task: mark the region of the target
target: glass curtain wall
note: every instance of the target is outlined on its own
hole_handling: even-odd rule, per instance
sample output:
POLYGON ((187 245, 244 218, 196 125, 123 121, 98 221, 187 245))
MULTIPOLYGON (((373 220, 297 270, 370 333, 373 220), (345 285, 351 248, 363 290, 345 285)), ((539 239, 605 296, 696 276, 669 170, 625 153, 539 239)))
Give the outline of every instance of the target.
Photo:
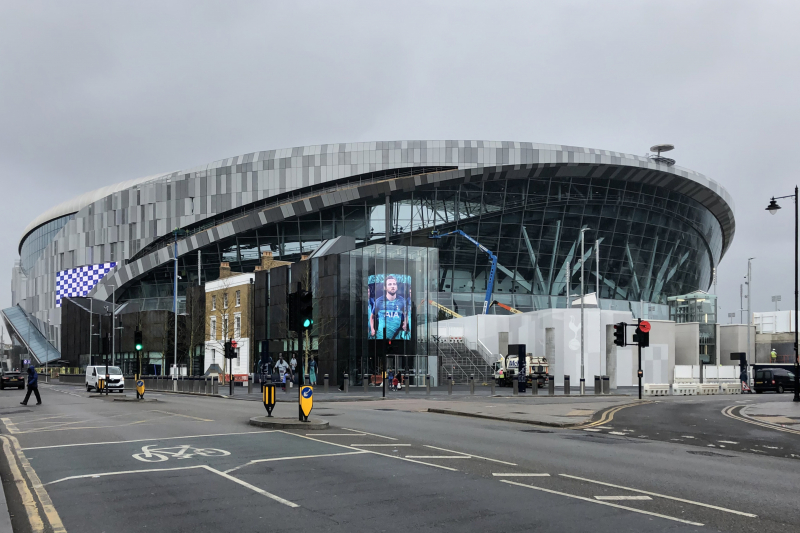
MULTIPOLYGON (((435 240, 428 239, 432 228, 444 232, 461 229, 499 256, 492 298, 521 311, 567 306, 568 295, 579 293, 581 228, 585 228, 586 292, 599 292, 602 308, 618 308, 617 301, 636 312, 652 308, 638 302, 655 304, 657 310, 641 313, 652 318, 664 314, 668 296, 709 288, 712 268, 721 257, 722 237, 720 224, 706 208, 688 197, 656 186, 604 178, 542 176, 419 187, 409 192, 394 191, 388 210, 384 197, 357 201, 235 235, 201 249, 201 282, 218 279, 220 261, 229 261, 232 272, 253 272, 262 252, 271 251, 274 259, 294 262, 315 250, 322 240, 341 235, 353 236, 358 248, 385 241, 388 225, 390 244, 439 248, 439 268, 435 292, 443 293, 442 304, 464 316, 481 312, 490 265, 487 255, 461 236, 435 240)), ((153 270, 118 293, 118 300, 172 298, 172 263, 153 270)), ((179 259, 179 297, 187 285, 198 283, 198 254, 192 253, 179 259)), ((507 313, 493 307, 491 313, 507 313)))

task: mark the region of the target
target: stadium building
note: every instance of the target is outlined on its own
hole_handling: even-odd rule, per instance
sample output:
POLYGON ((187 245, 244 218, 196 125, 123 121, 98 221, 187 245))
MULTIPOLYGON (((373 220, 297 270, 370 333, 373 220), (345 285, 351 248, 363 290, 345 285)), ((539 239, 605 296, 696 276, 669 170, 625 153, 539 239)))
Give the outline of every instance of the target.
MULTIPOLYGON (((580 234, 584 229, 587 292, 597 292, 600 309, 627 311, 655 319, 669 319, 667 297, 710 289, 715 269, 733 240, 735 228, 732 199, 724 188, 698 172, 681 168, 666 158, 568 146, 520 142, 448 141, 389 141, 320 145, 254 152, 179 171, 124 182, 80 195, 39 215, 23 231, 13 272, 11 305, 1 311, 14 340, 39 362, 59 360, 67 334, 62 326, 62 307, 67 300, 115 301, 135 311, 172 311, 174 248, 177 240, 179 313, 184 311, 187 288, 218 279, 223 262, 234 272, 254 272, 266 251, 275 260, 296 263, 334 237, 351 237, 355 247, 349 254, 387 244, 384 251, 397 247, 438 249, 437 264, 420 298, 435 302, 435 309, 420 301, 429 321, 455 314, 466 316, 482 313, 490 264, 485 254, 461 236, 430 240, 431 231, 462 230, 498 256, 493 294, 496 301, 521 311, 568 307, 580 284, 580 234)), ((502 314, 508 311, 494 306, 488 312, 502 314)), ((364 271, 363 283, 374 283, 364 271)))

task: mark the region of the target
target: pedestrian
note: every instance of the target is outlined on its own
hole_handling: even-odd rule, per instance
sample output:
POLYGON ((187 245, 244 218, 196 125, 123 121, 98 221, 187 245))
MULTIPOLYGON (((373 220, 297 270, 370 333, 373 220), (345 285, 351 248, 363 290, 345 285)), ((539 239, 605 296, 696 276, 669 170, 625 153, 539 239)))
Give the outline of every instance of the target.
POLYGON ((317 363, 316 359, 312 359, 309 365, 310 369, 309 371, 310 373, 310 381, 311 385, 316 385, 317 363))
POLYGON ((398 377, 395 375, 392 380, 392 390, 394 391, 398 391, 398 387, 399 383, 398 377))
POLYGON ((289 365, 283 358, 283 354, 280 354, 278 362, 275 365, 274 370, 278 372, 281 379, 283 378, 283 376, 288 369, 289 365))
POLYGON ((290 362, 290 366, 291 368, 292 374, 295 374, 296 373, 297 361, 295 355, 293 354, 290 362))
POLYGON ((37 405, 41 405, 41 398, 38 389, 38 375, 33 366, 29 366, 27 370, 28 374, 28 379, 27 392, 23 402, 19 402, 23 405, 26 405, 32 393, 34 393, 36 397, 37 401, 37 405))
POLYGON ((777 362, 777 353, 774 347, 773 347, 770 354, 771 359, 771 363, 773 363, 773 364, 777 362))

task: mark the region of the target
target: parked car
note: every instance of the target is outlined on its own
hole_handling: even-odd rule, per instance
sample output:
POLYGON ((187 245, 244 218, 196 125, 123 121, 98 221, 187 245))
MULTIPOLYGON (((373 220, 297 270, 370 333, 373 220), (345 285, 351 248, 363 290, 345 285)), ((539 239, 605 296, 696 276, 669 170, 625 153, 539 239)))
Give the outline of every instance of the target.
POLYGON ((87 366, 86 371, 86 387, 87 393, 93 389, 99 391, 98 384, 98 379, 104 379, 106 375, 106 367, 108 370, 109 381, 108 386, 109 392, 117 391, 124 392, 124 377, 120 368, 115 366, 96 365, 94 366, 87 366))
POLYGON ((794 391, 795 383, 795 377, 794 373, 786 369, 780 368, 771 368, 767 369, 760 369, 756 371, 754 382, 754 392, 761 393, 764 391, 774 391, 778 393, 782 393, 786 390, 794 391))
POLYGON ((12 387, 20 389, 24 389, 25 385, 25 379, 24 375, 20 372, 2 370, 0 373, 0 391, 8 387, 12 387))

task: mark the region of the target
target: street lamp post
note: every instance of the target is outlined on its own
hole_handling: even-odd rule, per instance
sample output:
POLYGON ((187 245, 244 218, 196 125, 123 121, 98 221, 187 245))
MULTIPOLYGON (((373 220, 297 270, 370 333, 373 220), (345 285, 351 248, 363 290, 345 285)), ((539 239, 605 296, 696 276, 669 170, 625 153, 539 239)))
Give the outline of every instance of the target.
POLYGON ((798 290, 798 273, 799 275, 798 254, 798 239, 800 231, 800 218, 798 215, 798 188, 796 185, 794 194, 776 198, 772 197, 770 203, 766 209, 774 215, 780 208, 775 199, 788 198, 794 198, 795 212, 795 236, 794 240, 795 250, 795 270, 794 274, 795 296, 795 339, 794 344, 795 356, 794 375, 795 377, 793 402, 800 402, 800 354, 798 354, 798 311, 800 311, 800 296, 798 290))

